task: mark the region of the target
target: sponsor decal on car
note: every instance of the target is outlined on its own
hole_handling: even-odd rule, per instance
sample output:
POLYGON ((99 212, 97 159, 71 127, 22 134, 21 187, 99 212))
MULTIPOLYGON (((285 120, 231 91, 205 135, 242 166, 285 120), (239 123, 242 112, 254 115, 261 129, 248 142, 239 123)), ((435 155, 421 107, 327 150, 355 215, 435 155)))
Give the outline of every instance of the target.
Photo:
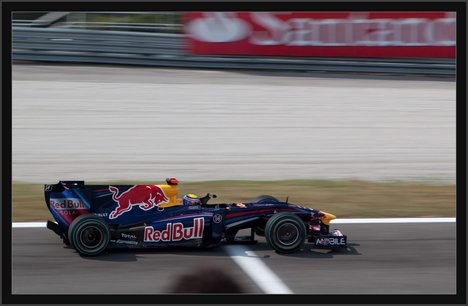
POLYGON ((121 233, 121 237, 127 239, 137 239, 136 235, 129 234, 123 233, 121 233))
POLYGON ((81 199, 77 198, 51 198, 49 202, 50 202, 50 206, 54 208, 56 210, 69 210, 86 209, 90 209, 87 206, 81 199))
POLYGON ((184 227, 183 223, 167 223, 165 230, 157 230, 150 226, 145 227, 144 232, 144 242, 156 242, 163 241, 161 242, 180 241, 183 239, 187 240, 201 238, 203 237, 204 223, 204 218, 196 218, 193 220, 194 224, 192 227, 184 227))
POLYGON ((315 242, 316 245, 327 246, 345 246, 346 244, 346 238, 344 237, 323 237, 321 238, 317 238, 315 242))
POLYGON ((95 215, 99 217, 107 217, 108 215, 108 213, 92 213, 95 215))
POLYGON ((213 222, 216 223, 220 223, 222 220, 222 215, 218 214, 215 214, 213 217, 213 222))
POLYGON ((136 241, 132 241, 117 239, 119 240, 111 240, 111 242, 112 242, 120 244, 138 245, 138 242, 136 241))
POLYGON ((112 199, 117 203, 117 207, 109 214, 109 219, 114 219, 125 213, 130 211, 134 206, 139 206, 139 208, 145 211, 149 210, 155 207, 159 207, 161 204, 168 203, 169 199, 164 192, 162 188, 157 185, 135 185, 119 195, 119 188, 110 185, 108 190, 112 192, 112 199))

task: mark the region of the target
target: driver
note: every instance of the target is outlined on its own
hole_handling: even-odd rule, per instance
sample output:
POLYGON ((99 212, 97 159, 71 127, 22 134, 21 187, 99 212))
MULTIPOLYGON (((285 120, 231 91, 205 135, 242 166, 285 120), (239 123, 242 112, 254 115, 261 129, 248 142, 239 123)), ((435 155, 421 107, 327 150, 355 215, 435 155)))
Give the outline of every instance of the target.
POLYGON ((198 196, 194 194, 188 194, 183 197, 183 204, 186 205, 201 205, 201 201, 199 197, 198 199, 198 196))

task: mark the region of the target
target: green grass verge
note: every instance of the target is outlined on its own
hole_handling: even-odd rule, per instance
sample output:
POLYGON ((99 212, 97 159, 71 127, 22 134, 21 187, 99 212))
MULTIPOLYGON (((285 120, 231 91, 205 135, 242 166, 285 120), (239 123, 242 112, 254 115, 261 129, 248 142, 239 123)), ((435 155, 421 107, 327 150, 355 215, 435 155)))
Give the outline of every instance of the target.
MULTIPOLYGON (((326 180, 294 180, 272 181, 230 181, 181 182, 179 196, 188 193, 194 193, 202 197, 208 192, 217 194, 218 198, 211 201, 216 202, 236 202, 249 201, 259 195, 265 194, 272 195, 283 201, 289 195, 289 202, 330 212, 341 218, 392 217, 454 217, 456 209, 455 194, 455 185, 439 185, 423 183, 393 182, 344 181, 326 180)), ((43 221, 52 218, 44 203, 43 184, 13 183, 12 198, 13 222, 28 221, 43 221)), ((155 184, 163 182, 99 182, 98 184, 141 184, 150 183, 155 184)), ((93 181, 85 184, 92 185, 93 181)))

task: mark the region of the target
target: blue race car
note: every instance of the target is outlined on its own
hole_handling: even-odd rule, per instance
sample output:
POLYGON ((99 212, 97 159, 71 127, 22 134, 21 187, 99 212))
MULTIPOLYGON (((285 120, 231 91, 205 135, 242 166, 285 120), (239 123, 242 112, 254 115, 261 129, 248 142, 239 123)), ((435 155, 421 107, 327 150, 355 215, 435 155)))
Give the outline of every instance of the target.
POLYGON ((46 204, 56 222, 47 221, 47 227, 60 236, 65 244, 70 245, 80 254, 86 256, 93 256, 101 254, 109 248, 121 247, 128 248, 154 248, 180 246, 211 247, 224 243, 255 243, 255 234, 265 237, 269 245, 279 253, 291 253, 299 251, 304 245, 306 239, 318 248, 336 249, 346 247, 347 237, 338 230, 329 231, 329 223, 335 216, 325 212, 280 201, 272 196, 264 195, 246 203, 227 203, 207 204, 211 198, 217 198, 214 194, 208 194, 203 197, 198 197, 192 194, 185 195, 182 199, 178 197, 178 181, 174 178, 167 178, 166 184, 154 185, 85 185, 83 181, 61 181, 56 184, 48 184, 44 186, 46 204), (249 237, 235 237, 240 229, 251 229, 249 237))

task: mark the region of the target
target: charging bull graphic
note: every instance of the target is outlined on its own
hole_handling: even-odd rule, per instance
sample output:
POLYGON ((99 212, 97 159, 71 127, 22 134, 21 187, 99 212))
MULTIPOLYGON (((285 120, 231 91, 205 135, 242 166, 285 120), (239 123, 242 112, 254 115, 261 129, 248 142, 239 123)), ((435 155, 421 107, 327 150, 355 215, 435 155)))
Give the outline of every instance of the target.
POLYGON ((118 195, 119 189, 113 186, 109 186, 109 189, 112 193, 112 198, 117 204, 116 209, 112 211, 109 215, 109 219, 114 219, 123 214, 131 210, 133 206, 138 205, 142 209, 146 211, 154 207, 156 207, 164 203, 168 203, 169 199, 165 194, 162 188, 156 185, 135 185, 126 191, 118 195))

